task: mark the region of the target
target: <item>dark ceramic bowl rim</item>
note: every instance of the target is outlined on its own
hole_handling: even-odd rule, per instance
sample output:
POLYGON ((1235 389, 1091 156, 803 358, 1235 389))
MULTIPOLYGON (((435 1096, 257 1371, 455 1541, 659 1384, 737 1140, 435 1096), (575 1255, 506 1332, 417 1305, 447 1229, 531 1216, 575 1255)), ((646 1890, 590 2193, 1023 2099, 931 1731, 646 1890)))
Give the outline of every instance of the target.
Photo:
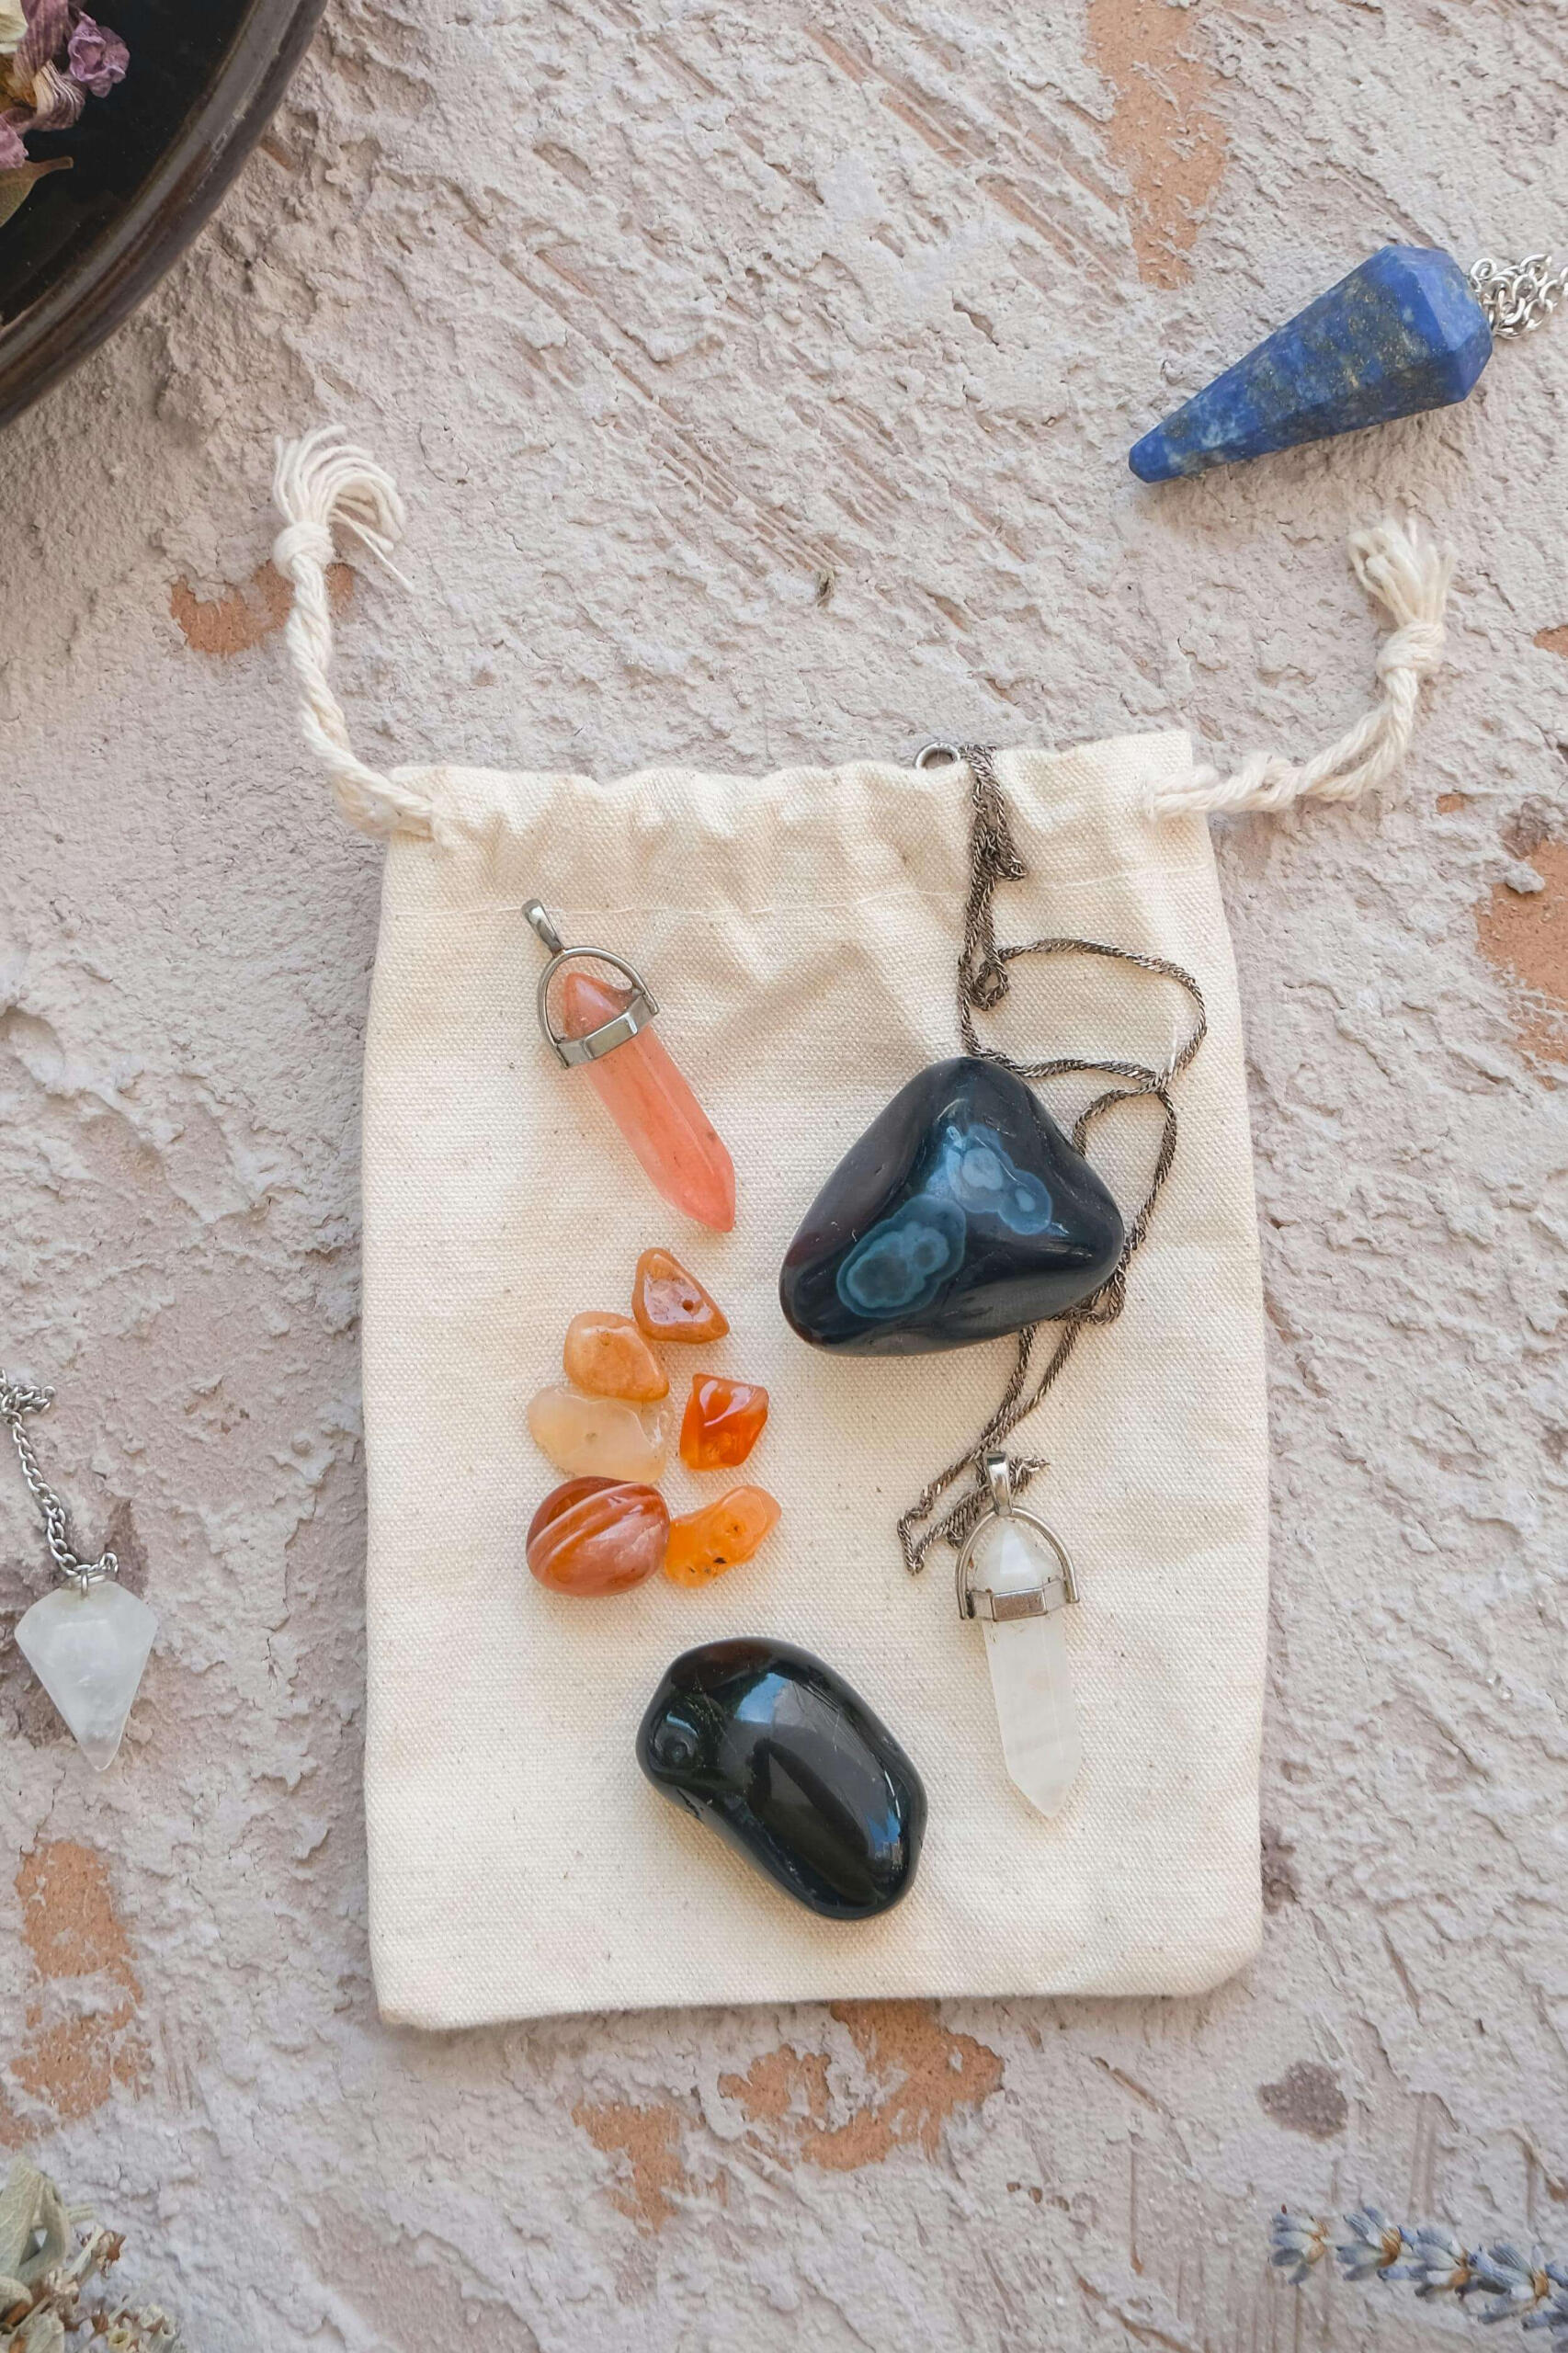
POLYGON ((210 217, 271 117, 315 28, 325 0, 253 0, 212 82, 130 202, 47 291, 0 331, 0 426, 4 426, 97 347, 143 299, 210 217))

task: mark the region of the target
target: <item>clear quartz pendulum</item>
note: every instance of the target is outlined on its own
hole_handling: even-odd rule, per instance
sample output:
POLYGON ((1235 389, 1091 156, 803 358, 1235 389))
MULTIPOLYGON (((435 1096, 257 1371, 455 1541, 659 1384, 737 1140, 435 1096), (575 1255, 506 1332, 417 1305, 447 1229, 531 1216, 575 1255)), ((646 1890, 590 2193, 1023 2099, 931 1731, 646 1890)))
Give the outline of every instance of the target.
POLYGON ((26 1483, 42 1515, 50 1553, 62 1582, 25 1611, 16 1628, 16 1640, 95 1771, 104 1772, 115 1760, 159 1622, 153 1610, 118 1583, 118 1561, 108 1549, 95 1562, 84 1563, 72 1549, 66 1507, 44 1479, 24 1425, 24 1416, 41 1412, 52 1402, 53 1391, 13 1382, 0 1372, 0 1419, 9 1427, 26 1483))
POLYGON ((957 1581, 960 1616, 982 1621, 1004 1756, 1009 1777, 1029 1804, 1047 1818, 1061 1812, 1082 1767, 1082 1745, 1065 1634, 1064 1610, 1077 1597, 1072 1563, 1063 1546, 1043 1521, 1014 1506, 1007 1457, 995 1452, 984 1458, 993 1506, 978 1523, 959 1556, 957 1581))

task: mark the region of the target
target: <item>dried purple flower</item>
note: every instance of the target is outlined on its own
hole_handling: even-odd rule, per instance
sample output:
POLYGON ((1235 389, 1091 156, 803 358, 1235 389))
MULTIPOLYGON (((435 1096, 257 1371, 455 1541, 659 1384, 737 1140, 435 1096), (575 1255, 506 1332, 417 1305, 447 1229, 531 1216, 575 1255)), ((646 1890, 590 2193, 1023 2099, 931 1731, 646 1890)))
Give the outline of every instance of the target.
POLYGON ((1481 2310, 1480 2317, 1487 2323, 1525 2316, 1547 2302, 1553 2284, 1542 2249, 1535 2247, 1528 2257, 1510 2243, 1497 2243, 1481 2252, 1476 2258, 1477 2284, 1491 2299, 1481 2310))
POLYGON ((56 60, 67 44, 72 22, 69 0, 22 0, 28 22, 28 35, 16 55, 15 69, 28 79, 56 60))
MULTIPOLYGON (((1528 2255, 1508 2241, 1469 2251, 1449 2228, 1431 2224, 1410 2229, 1387 2219, 1379 2209, 1369 2205, 1342 2218, 1348 2236, 1334 2249, 1343 2276, 1351 2280, 1413 2281, 1420 2300, 1453 2296, 1485 2323, 1517 2319, 1526 2329, 1548 2329, 1560 2353, 1568 2353, 1568 2266, 1546 2258, 1543 2249, 1534 2246, 1528 2255)), ((1272 2260, 1291 2285, 1301 2285, 1326 2251, 1330 2224, 1322 2221, 1295 2218, 1284 2209, 1271 2219, 1272 2260)))
POLYGON ((1451 2294, 1462 2300, 1482 2285, 1477 2270, 1478 2256, 1466 2249, 1451 2232, 1440 2226, 1424 2226, 1405 2237, 1407 2258, 1390 2270, 1389 2278, 1415 2280, 1417 2299, 1429 2300, 1451 2294))
POLYGON ((80 0, 0 0, 0 172, 7 176, 0 193, 0 227, 15 212, 38 177, 69 166, 69 157, 58 157, 36 168, 28 160, 25 141, 30 132, 67 131, 78 120, 88 97, 105 97, 125 75, 130 57, 124 40, 84 12, 80 0))
POLYGON ((1558 2285, 1551 2302, 1522 2320, 1522 2328, 1531 2330, 1544 2327, 1552 2330, 1554 2343, 1568 2345, 1568 2280, 1562 2279, 1556 2266, 1548 2268, 1558 2285))
POLYGON ((86 100, 86 90, 74 76, 48 62, 39 68, 32 81, 32 113, 25 127, 28 131, 57 131, 72 127, 81 115, 86 100))
POLYGON ((129 61, 129 51, 121 37, 84 14, 71 30, 66 58, 71 74, 95 97, 104 98, 125 75, 129 61))
POLYGON ((1293 2215, 1284 2207, 1271 2220, 1272 2264, 1283 2270, 1289 2285, 1302 2285, 1313 2267, 1324 2257, 1328 2248, 1328 2223, 1310 2216, 1293 2215))
POLYGON ((1403 2254, 1408 2253, 1400 2226, 1390 2222, 1379 2209, 1369 2205, 1344 2217, 1349 2238, 1336 2245, 1335 2253, 1344 2278, 1358 2281, 1375 2275, 1386 2279, 1403 2254))

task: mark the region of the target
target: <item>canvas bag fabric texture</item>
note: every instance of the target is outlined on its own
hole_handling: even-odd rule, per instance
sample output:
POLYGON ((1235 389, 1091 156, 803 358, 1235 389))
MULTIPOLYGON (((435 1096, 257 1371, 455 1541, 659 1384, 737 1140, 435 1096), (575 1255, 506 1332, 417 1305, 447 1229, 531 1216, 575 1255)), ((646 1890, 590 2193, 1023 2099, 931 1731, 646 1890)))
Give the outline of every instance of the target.
MULTIPOLYGON (((1378 710, 1301 769, 1269 755, 1219 780, 1176 731, 995 758, 1025 880, 997 894, 1003 939, 1070 933, 1176 961, 1203 990, 1210 1035, 1175 1089, 1181 1144, 1115 1324, 1085 1332, 1058 1387, 1011 1442, 1051 1465, 1028 1495, 1074 1552, 1082 1598, 1066 1621, 1085 1760, 1062 1812, 1043 1820, 1006 1779, 980 1628, 960 1622, 945 1552, 912 1580, 894 1536, 897 1516, 985 1424, 1013 1363, 1012 1342, 903 1360, 837 1358, 807 1347, 782 1322, 777 1273, 798 1222, 841 1154, 915 1072, 957 1051, 956 976, 969 872, 968 770, 860 763, 745 779, 658 767, 619 781, 442 767, 379 775, 358 761, 325 679, 334 519, 385 552, 401 518, 391 483, 329 434, 280 453, 277 562, 296 590, 288 636, 312 741, 350 819, 389 836, 364 1074, 364 1396, 369 1483, 367 1801, 372 1972, 383 2017, 429 2029, 586 2010, 878 1996, 1195 1994, 1222 1982, 1259 1944, 1258 1762, 1267 1589, 1267 1455, 1262 1304, 1238 990, 1204 810, 1354 796, 1403 750, 1419 679, 1438 659, 1448 560, 1394 535, 1379 593, 1400 624, 1382 650, 1378 710), (527 1403, 559 1374, 565 1325, 583 1308, 627 1309, 638 1255, 672 1247, 722 1302, 733 1328, 722 1344, 666 1353, 676 1416, 694 1370, 765 1382, 772 1416, 744 1473, 778 1497, 782 1519, 756 1558, 696 1593, 654 1577, 627 1596, 588 1604, 541 1588, 525 1565, 527 1523, 558 1477, 528 1436, 527 1403), (931 1813, 916 1882, 894 1911, 856 1925, 824 1921, 791 1903, 640 1775, 633 1735, 665 1665, 696 1643, 760 1633, 825 1658, 890 1724, 924 1776, 931 1813), (735 1158, 739 1216, 730 1236, 694 1227, 660 1201, 580 1072, 562 1071, 539 1033, 533 1001, 541 952, 520 911, 540 897, 569 943, 593 939, 632 959, 659 995, 663 1036, 735 1158)), ((1168 983, 1056 959, 1022 966, 987 1036, 1014 1054, 1168 1059, 1190 1011, 1168 983)), ((1131 1208, 1148 1173, 1136 1136, 1096 1137, 1089 1151, 1131 1208)), ((728 1482, 686 1472, 671 1447, 670 1508, 692 1509, 728 1482)))
MULTIPOLYGON (((583 778, 442 771, 428 788, 445 820, 439 843, 394 835, 389 849, 364 1080, 365 1407, 369 1489, 368 1810, 374 1983, 387 2018, 431 2028, 574 2010, 877 1995, 1192 1993, 1219 1983, 1254 1952, 1259 1934, 1257 1770, 1267 1601, 1267 1466, 1261 1296, 1236 983, 1206 824, 1147 817, 1150 786, 1191 764, 1186 737, 1163 734, 998 761, 1016 840, 1034 881, 1002 893, 1013 937, 1053 930, 1114 940, 1182 963, 1204 989, 1210 1036, 1178 1090, 1181 1148, 1118 1324, 1085 1334, 1058 1390, 1016 1441, 1053 1466, 1030 1495, 1078 1562, 1084 1598, 1066 1626, 1086 1752, 1077 1788, 1054 1821, 1035 1814, 1006 1778, 980 1628, 960 1623, 945 1554, 911 1580, 894 1538, 897 1514, 985 1422, 1012 1362, 1012 1343, 891 1361, 835 1358, 806 1347, 781 1320, 777 1273, 796 1224, 835 1162, 908 1077, 955 1051, 955 975, 967 873, 968 795, 962 775, 864 764, 745 780, 663 769, 603 788, 583 778), (547 1592, 527 1574, 522 1536, 555 1472, 527 1435, 528 1400, 559 1374, 565 1325, 584 1307, 627 1310, 639 1252, 670 1245, 725 1306, 727 1341, 666 1354, 676 1413, 696 1366, 766 1383, 772 1417, 745 1472, 778 1497, 781 1523, 755 1560, 696 1594, 655 1577, 628 1596, 589 1604, 547 1592), (757 1633, 794 1642, 825 1658, 895 1730, 926 1779, 931 1815, 916 1884, 892 1913, 863 1924, 826 1923, 790 1903, 642 1779, 632 1751, 637 1722, 669 1660, 697 1642, 757 1633), (661 1203, 580 1073, 563 1072, 540 1037, 532 1004, 540 954, 520 910, 537 893, 568 938, 618 946, 653 979, 665 1037, 735 1158, 739 1211, 733 1235, 708 1234, 661 1203)), ((1089 1047, 1086 1024, 1060 1044, 1049 1012, 1065 974, 1017 979, 1008 1029, 1050 1052, 1089 1047)), ((1116 995, 1149 1059, 1175 1050, 1187 1018, 1176 990, 1116 995)), ((674 1467, 664 1490, 686 1510, 729 1483, 674 1467)))

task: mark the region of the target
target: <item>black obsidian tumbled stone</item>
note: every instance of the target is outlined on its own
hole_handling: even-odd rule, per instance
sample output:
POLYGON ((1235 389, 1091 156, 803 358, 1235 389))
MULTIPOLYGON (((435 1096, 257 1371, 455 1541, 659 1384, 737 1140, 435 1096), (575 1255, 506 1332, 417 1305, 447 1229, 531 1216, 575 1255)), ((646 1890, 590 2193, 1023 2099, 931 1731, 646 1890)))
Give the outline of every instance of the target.
POLYGON ((780 1275, 780 1303, 790 1326, 812 1345, 850 1355, 910 1355, 955 1348, 998 1336, 1067 1310, 1100 1288, 1119 1264, 1124 1244, 1123 1222, 1112 1195, 1027 1086, 1011 1073, 977 1058, 960 1057, 930 1066, 907 1084, 871 1124, 827 1180, 790 1245, 780 1275))
POLYGON ((889 1730, 841 1677, 804 1649, 764 1639, 728 1639, 683 1653, 665 1672, 636 1736, 638 1762, 654 1786, 703 1822, 789 1894, 824 1918, 857 1921, 887 1911, 906 1893, 915 1877, 926 1816, 926 1793, 915 1768, 889 1730))

